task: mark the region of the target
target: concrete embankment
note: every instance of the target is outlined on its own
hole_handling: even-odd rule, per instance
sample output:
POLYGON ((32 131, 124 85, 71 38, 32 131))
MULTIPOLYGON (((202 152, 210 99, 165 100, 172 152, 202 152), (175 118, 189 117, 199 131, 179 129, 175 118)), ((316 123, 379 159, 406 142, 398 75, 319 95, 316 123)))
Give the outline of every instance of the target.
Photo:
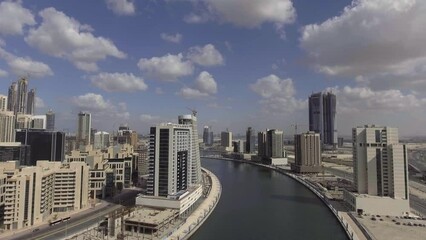
POLYGON ((180 226, 177 230, 173 232, 171 236, 168 237, 168 239, 175 240, 189 239, 190 236, 195 233, 198 228, 204 223, 213 211, 217 205, 220 199, 222 191, 222 187, 218 178, 211 172, 203 168, 203 171, 207 173, 208 176, 211 180, 211 189, 206 198, 194 212, 186 219, 185 223, 180 226))
POLYGON ((365 236, 362 231, 349 215, 349 213, 336 210, 325 196, 319 191, 309 182, 297 175, 293 174, 287 170, 278 167, 244 160, 228 158, 210 157, 205 157, 207 158, 221 160, 237 162, 250 164, 256 166, 270 169, 290 177, 303 185, 316 195, 329 209, 338 220, 341 225, 345 231, 349 239, 358 240, 365 240, 370 238, 365 236))

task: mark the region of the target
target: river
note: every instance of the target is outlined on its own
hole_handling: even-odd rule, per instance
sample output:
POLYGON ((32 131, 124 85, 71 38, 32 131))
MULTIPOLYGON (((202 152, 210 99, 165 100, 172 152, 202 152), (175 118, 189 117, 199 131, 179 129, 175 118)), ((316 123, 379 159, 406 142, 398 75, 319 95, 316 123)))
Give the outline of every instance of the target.
POLYGON ((191 238, 191 240, 228 239, 254 239, 258 240, 275 239, 301 239, 305 240, 312 239, 348 239, 343 229, 338 221, 325 205, 311 192, 298 182, 284 175, 271 170, 255 166, 249 164, 202 158, 202 166, 210 170, 219 178, 223 189, 221 198, 216 208, 206 221, 191 238))

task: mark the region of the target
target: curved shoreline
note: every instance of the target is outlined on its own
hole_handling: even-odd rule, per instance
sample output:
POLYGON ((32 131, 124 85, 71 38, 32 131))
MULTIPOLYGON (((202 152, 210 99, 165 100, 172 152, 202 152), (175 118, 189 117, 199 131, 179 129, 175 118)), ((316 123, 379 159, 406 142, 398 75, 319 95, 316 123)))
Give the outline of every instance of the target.
POLYGON ((222 191, 222 187, 218 178, 210 171, 204 168, 201 169, 210 177, 211 181, 211 188, 209 193, 207 197, 199 207, 187 218, 186 222, 182 225, 168 237, 168 239, 183 240, 189 239, 202 225, 208 218, 216 207, 220 199, 222 191))
POLYGON ((307 188, 317 196, 324 203, 337 219, 340 224, 344 230, 349 239, 364 239, 365 237, 364 235, 360 238, 348 223, 343 221, 343 216, 340 216, 338 211, 330 204, 324 195, 323 195, 307 182, 303 179, 296 175, 285 171, 284 169, 280 169, 276 167, 253 162, 245 160, 235 159, 230 158, 212 157, 201 157, 203 158, 207 158, 234 162, 245 163, 260 167, 266 168, 278 172, 287 176, 298 182, 307 188))

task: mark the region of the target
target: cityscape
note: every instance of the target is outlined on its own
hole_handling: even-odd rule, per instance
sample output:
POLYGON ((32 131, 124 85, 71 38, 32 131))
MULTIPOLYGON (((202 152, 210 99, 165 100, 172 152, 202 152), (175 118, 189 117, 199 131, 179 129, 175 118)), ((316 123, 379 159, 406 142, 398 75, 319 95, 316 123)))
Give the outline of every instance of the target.
POLYGON ((70 1, 43 0, 32 3, 16 0, 0 0, 0 239, 11 240, 27 239, 66 240, 135 239, 352 239, 357 240, 426 239, 426 132, 421 124, 426 116, 423 90, 426 54, 424 50, 426 2, 418 0, 352 0, 319 2, 286 0, 161 0, 155 1, 103 0, 74 4, 70 1))

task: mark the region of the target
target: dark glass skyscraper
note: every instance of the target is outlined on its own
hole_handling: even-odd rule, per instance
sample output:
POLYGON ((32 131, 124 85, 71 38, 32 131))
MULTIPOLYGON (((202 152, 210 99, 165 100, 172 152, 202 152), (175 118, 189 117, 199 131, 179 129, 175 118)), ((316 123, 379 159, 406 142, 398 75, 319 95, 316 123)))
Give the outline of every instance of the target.
POLYGON ((330 92, 328 93, 323 93, 321 92, 312 94, 309 98, 309 130, 320 134, 321 142, 327 145, 337 145, 337 136, 336 119, 335 121, 336 113, 336 95, 330 92))
POLYGON ((255 136, 254 131, 252 127, 249 127, 246 132, 246 145, 245 149, 247 153, 253 153, 255 150, 255 136))
POLYGON ((33 115, 35 111, 35 98, 36 94, 35 89, 31 89, 28 93, 27 98, 26 110, 26 114, 33 115))
POLYGON ((38 160, 59 161, 63 161, 65 155, 64 151, 65 143, 65 133, 61 132, 52 131, 48 131, 41 129, 21 129, 16 131, 16 142, 26 145, 30 145, 30 161, 28 165, 35 166, 38 160))

